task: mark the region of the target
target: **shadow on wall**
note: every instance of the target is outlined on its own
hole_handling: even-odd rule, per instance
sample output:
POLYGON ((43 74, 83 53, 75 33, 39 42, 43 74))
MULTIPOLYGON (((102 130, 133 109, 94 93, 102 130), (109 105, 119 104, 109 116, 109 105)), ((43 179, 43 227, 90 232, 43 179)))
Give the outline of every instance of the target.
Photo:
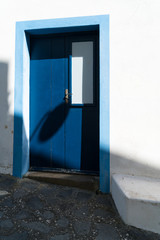
MULTIPOLYGON (((0 172, 9 173, 11 174, 12 169, 12 163, 13 155, 12 157, 13 139, 13 117, 8 113, 9 109, 8 100, 8 64, 4 62, 0 62, 0 120, 0 172)), ((160 169, 141 163, 136 159, 130 159, 120 155, 112 152, 110 155, 111 174, 118 173, 136 175, 142 176, 155 177, 160 178, 160 169)), ((28 152, 27 151, 22 153, 22 148, 20 143, 17 149, 16 153, 14 157, 18 159, 23 159, 23 162, 19 162, 20 160, 16 161, 16 164, 14 164, 15 173, 19 171, 16 175, 20 176, 20 172, 23 174, 28 171, 28 162, 26 161, 28 152), (20 157, 23 156, 23 158, 20 157)), ((25 135, 24 129, 16 128, 20 131, 14 135, 14 141, 18 146, 20 137, 20 135, 25 135)), ((17 115, 18 116, 14 116, 15 122, 18 126, 23 126, 23 121, 21 117, 17 115)), ((43 134, 45 129, 42 129, 41 136, 41 140, 46 140, 46 136, 47 135, 43 134)), ((52 120, 52 113, 49 119, 48 117, 48 121, 52 120)), ((105 152, 104 155, 107 156, 108 152, 105 152)), ((46 120, 46 125, 48 125, 48 122, 46 120)), ((55 161, 59 161, 57 158, 55 161)), ((100 151, 103 152, 103 150, 100 151)), ((57 128, 58 130, 58 125, 57 128)), ((106 174, 108 173, 103 173, 106 174)))
POLYGON ((6 173, 11 173, 12 163, 12 158, 13 138, 13 116, 12 116, 8 113, 9 111, 8 98, 9 94, 8 91, 8 63, 4 62, 0 62, 0 137, 0 171, 6 173))
POLYGON ((1 126, 2 128, 2 123, 6 129, 7 128, 8 112, 9 107, 8 104, 8 93, 7 89, 8 73, 8 65, 9 64, 0 62, 0 104, 1 102, 0 107, 0 113, 1 111, 0 118, 1 126))
MULTIPOLYGON (((110 155, 110 169, 111 175, 117 173, 129 175, 146 176, 144 177, 160 178, 160 168, 153 167, 143 163, 140 163, 140 161, 141 160, 128 158, 124 156, 111 152, 110 155)), ((27 155, 28 153, 24 151, 22 154, 22 148, 20 144, 18 144, 19 138, 22 134, 25 139, 27 139, 24 129, 20 130, 19 126, 23 126, 23 122, 22 118, 18 116, 14 116, 15 122, 15 129, 19 129, 19 133, 15 132, 14 136, 14 140, 17 144, 16 148, 18 149, 19 147, 19 150, 15 152, 15 156, 14 156, 16 160, 21 158, 20 153, 23 157, 23 161, 21 162, 16 161, 16 164, 14 164, 14 171, 16 176, 22 176, 27 172, 29 168, 29 164, 26 160, 28 156, 27 155), (16 171, 20 171, 18 172, 16 174, 16 171)), ((56 125, 52 130, 51 133, 53 134, 45 135, 49 132, 47 127, 47 133, 45 128, 49 125, 51 125, 49 123, 53 121, 53 113, 57 113, 58 110, 56 108, 56 112, 50 112, 52 113, 47 115, 43 122, 41 131, 38 132, 38 136, 39 140, 43 142, 47 140, 59 129, 60 125, 56 125)), ((100 149, 100 153, 102 157, 103 161, 105 161, 106 162, 102 165, 105 166, 105 169, 101 169, 103 177, 108 179, 108 168, 109 164, 106 160, 109 156, 109 152, 105 151, 104 149, 100 149)), ((43 165, 40 165, 44 168, 43 163, 49 162, 48 163, 48 167, 50 164, 50 159, 45 156, 43 156, 41 152, 36 152, 35 154, 34 150, 32 153, 36 163, 36 160, 43 165)), ((60 166, 61 162, 61 159, 59 159, 55 156, 53 156, 53 160, 57 167, 62 167, 60 166)), ((25 146, 23 146, 23 149, 25 149, 25 146)))
POLYGON ((12 157, 13 159, 13 175, 17 177, 22 177, 29 169, 29 161, 28 163, 29 155, 29 141, 27 137, 25 129, 23 120, 21 116, 18 116, 18 114, 15 114, 14 117, 14 137, 13 148, 14 153, 12 157), (23 143, 23 147, 22 145, 23 143))

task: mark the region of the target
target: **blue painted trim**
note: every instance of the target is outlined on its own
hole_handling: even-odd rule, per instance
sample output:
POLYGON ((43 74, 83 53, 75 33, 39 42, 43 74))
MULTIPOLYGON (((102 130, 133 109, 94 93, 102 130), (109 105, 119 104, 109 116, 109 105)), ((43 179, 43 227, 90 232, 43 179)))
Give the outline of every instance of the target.
POLYGON ((103 192, 110 192, 110 156, 109 133, 109 15, 102 15, 100 16, 80 17, 74 18, 54 19, 33 21, 17 22, 16 25, 15 69, 15 91, 14 122, 14 143, 13 166, 13 175, 16 176, 21 177, 28 171, 29 165, 29 146, 28 142, 29 136, 28 137, 29 119, 29 110, 27 116, 27 110, 29 107, 29 93, 27 93, 26 98, 24 88, 29 87, 29 56, 28 51, 29 47, 26 38, 26 34, 43 34, 54 33, 73 32, 95 30, 99 30, 99 56, 100 62, 99 66, 100 84, 100 92, 99 99, 100 109, 99 120, 100 134, 99 138, 100 146, 99 144, 100 154, 100 190, 103 192), (24 100, 28 98, 28 103, 24 100))
POLYGON ((15 81, 14 100, 14 137, 13 156, 13 175, 19 177, 21 177, 22 159, 22 141, 23 136, 22 132, 23 132, 22 128, 23 124, 23 97, 22 92, 23 86, 23 82, 22 78, 23 74, 23 47, 23 33, 16 25, 16 44, 15 49, 16 47, 15 56, 15 81))
POLYGON ((109 192, 110 190, 110 137, 110 125, 109 121, 110 119, 109 112, 110 114, 109 105, 109 53, 109 18, 107 18, 105 23, 104 21, 100 26, 100 64, 99 62, 100 69, 100 124, 100 176, 100 190, 103 192, 109 192))

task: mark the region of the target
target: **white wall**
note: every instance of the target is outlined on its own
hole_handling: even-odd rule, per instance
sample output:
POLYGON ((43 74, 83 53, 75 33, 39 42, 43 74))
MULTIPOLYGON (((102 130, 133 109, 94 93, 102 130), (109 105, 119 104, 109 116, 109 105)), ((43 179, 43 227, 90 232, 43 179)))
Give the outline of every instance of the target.
POLYGON ((12 169, 13 137, 12 131, 13 129, 14 68, 15 42, 15 21, 34 20, 67 17, 110 14, 110 127, 111 159, 111 171, 125 173, 149 176, 160 177, 160 106, 160 72, 159 68, 160 60, 160 0, 83 0, 79 1, 71 0, 29 0, 25 1, 19 0, 6 0, 1 2, 0 11, 0 113, 0 172, 11 173, 12 169))

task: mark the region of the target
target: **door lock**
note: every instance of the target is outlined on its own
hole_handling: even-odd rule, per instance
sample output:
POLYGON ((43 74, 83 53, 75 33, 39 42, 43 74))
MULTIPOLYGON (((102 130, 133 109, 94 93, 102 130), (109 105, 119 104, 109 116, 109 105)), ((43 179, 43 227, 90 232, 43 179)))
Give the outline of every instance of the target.
POLYGON ((64 100, 65 98, 65 103, 68 104, 69 100, 69 96, 73 94, 72 93, 68 93, 68 89, 65 89, 65 96, 64 100))

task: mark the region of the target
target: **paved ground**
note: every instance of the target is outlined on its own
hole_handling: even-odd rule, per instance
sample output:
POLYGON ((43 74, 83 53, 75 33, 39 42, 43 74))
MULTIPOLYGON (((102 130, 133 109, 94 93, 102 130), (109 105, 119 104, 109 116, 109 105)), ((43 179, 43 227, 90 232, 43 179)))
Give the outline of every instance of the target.
POLYGON ((121 220, 116 210, 110 195, 96 195, 96 193, 75 188, 53 185, 54 184, 41 183, 33 180, 25 179, 17 179, 13 177, 4 175, 0 175, 0 240, 40 240, 44 239, 49 240, 93 240, 91 239, 100 240, 160 240, 160 236, 149 232, 138 230, 138 229, 126 226, 121 220))

